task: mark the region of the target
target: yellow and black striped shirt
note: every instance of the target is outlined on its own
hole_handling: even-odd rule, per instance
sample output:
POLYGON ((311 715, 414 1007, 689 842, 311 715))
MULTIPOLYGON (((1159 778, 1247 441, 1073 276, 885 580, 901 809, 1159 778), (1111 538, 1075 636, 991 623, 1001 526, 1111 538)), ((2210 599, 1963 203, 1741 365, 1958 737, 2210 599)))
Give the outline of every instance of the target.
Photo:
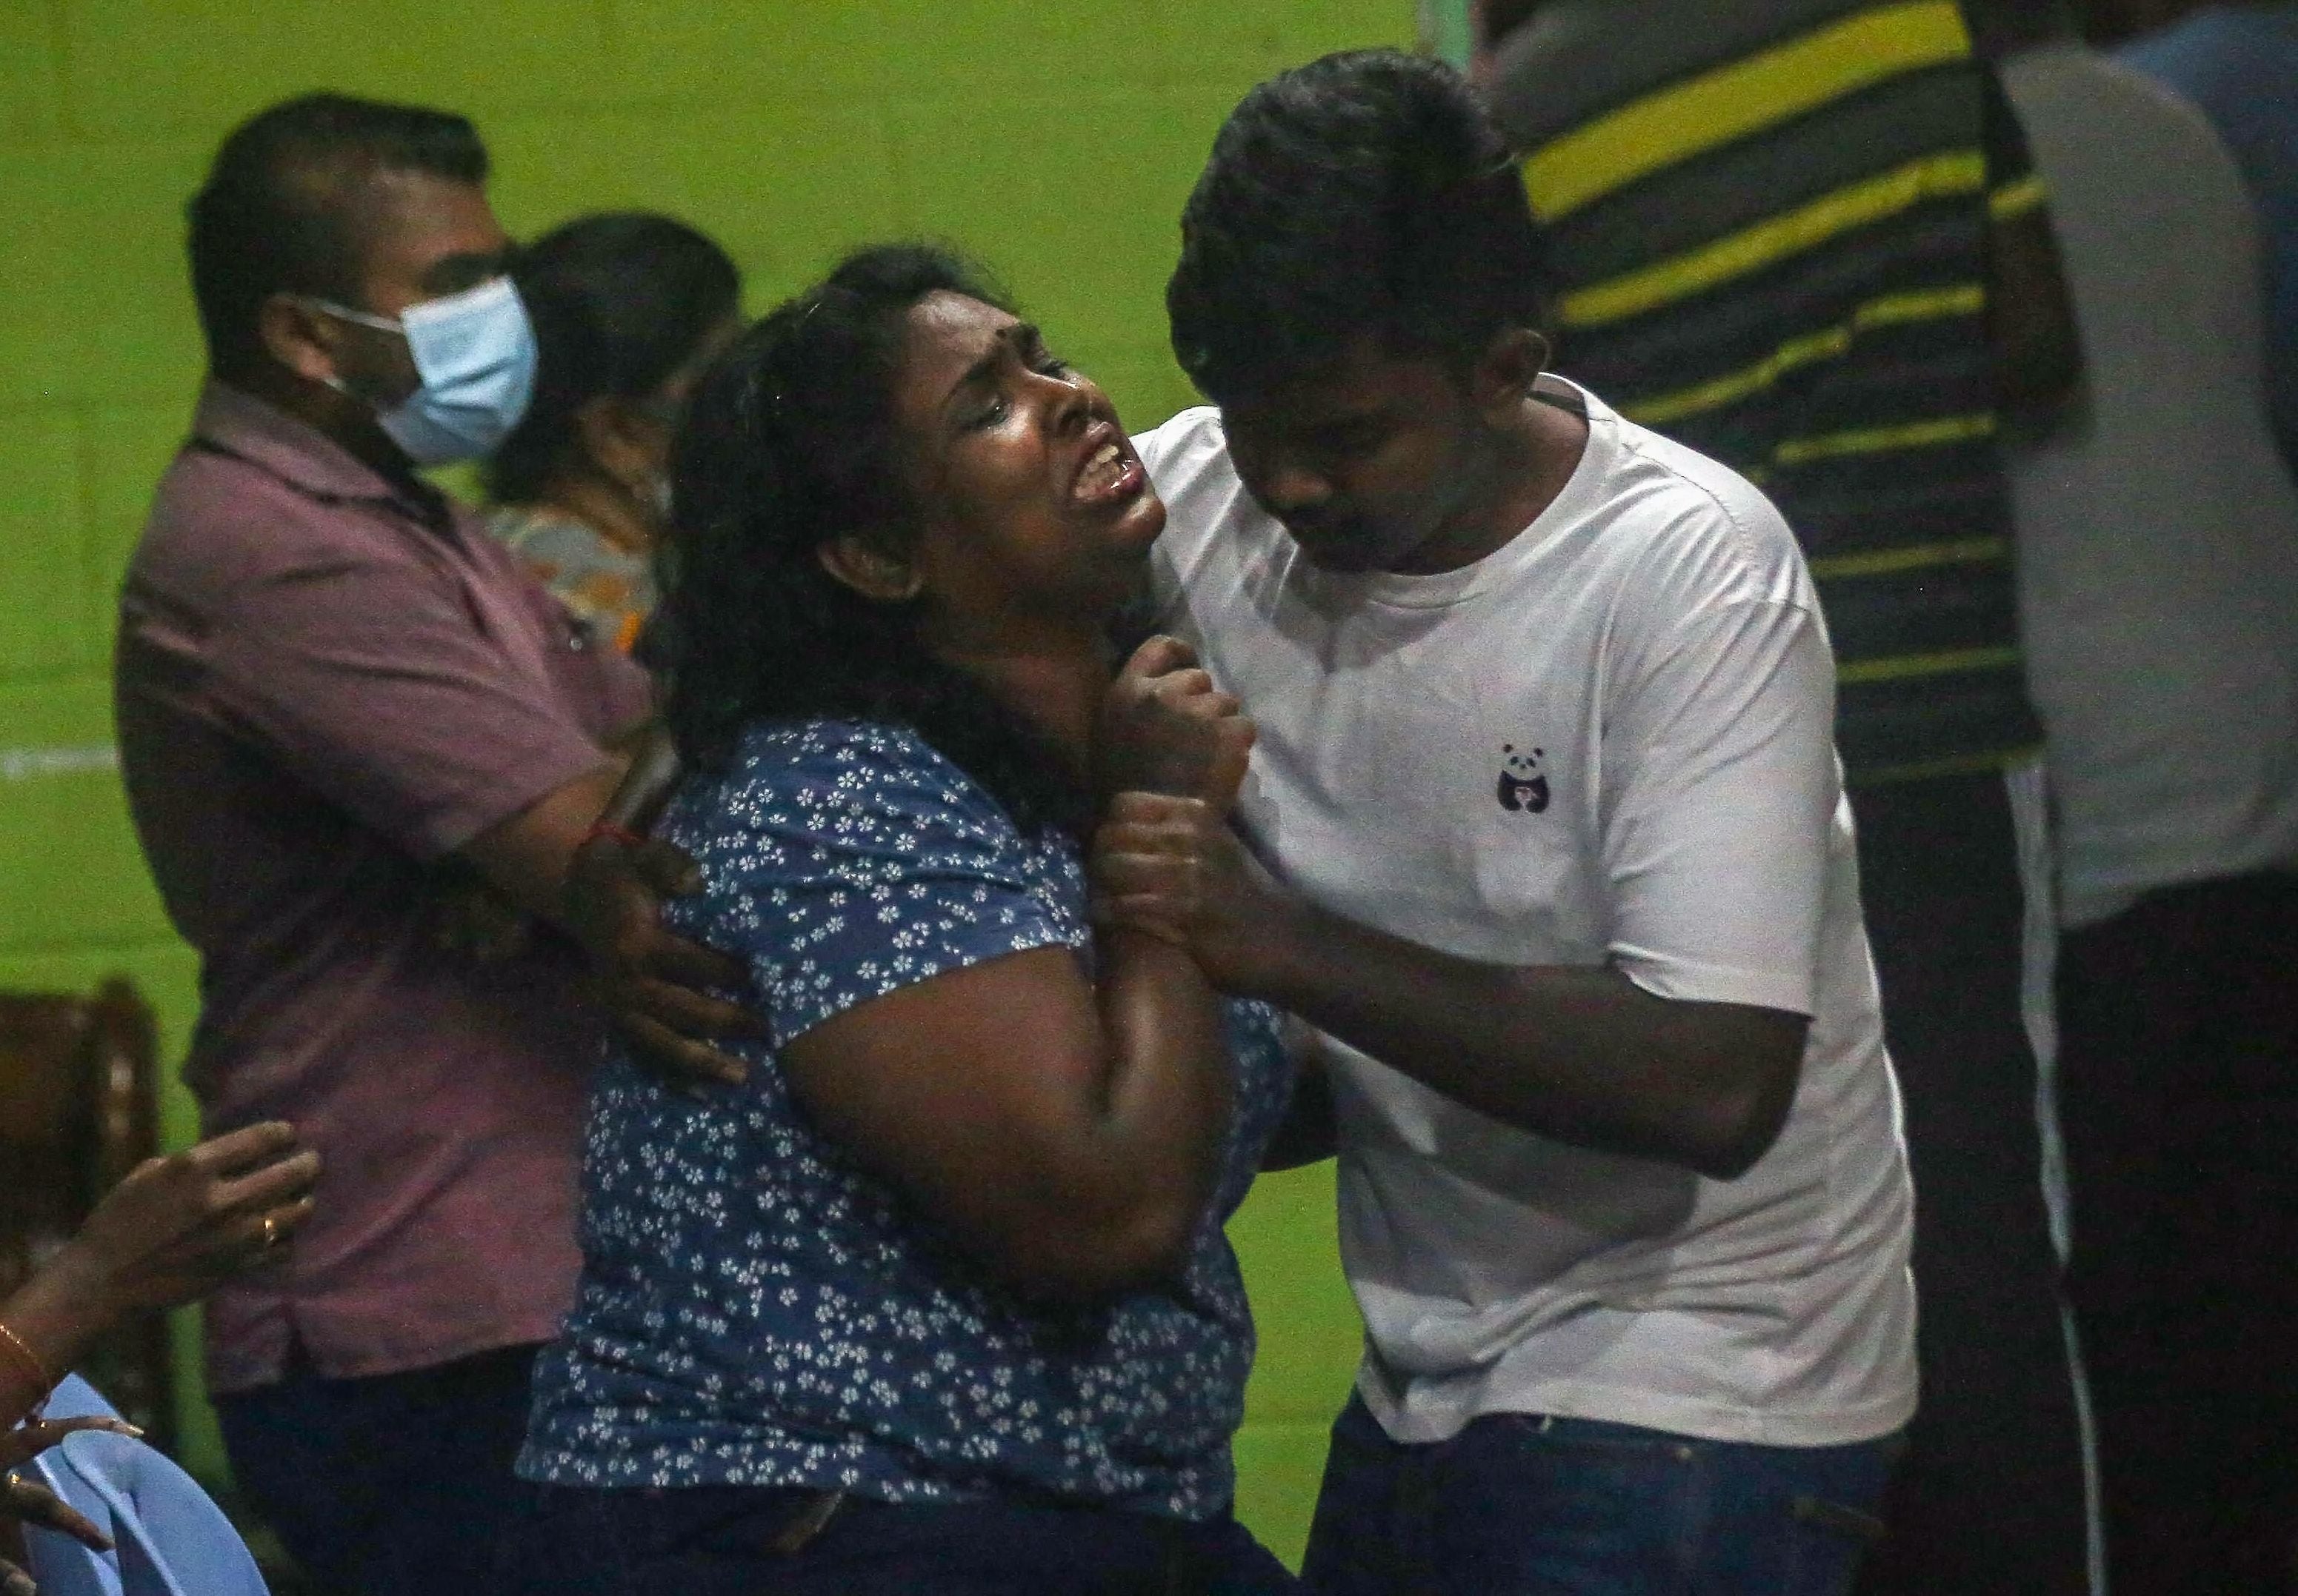
POLYGON ((1995 382, 1985 325, 1989 220, 2036 206, 2043 197, 2016 124, 1952 0, 1550 0, 1498 49, 1491 86, 1496 111, 1521 152, 1526 191, 1550 234, 1562 366, 1625 414, 1735 467, 1765 487, 1799 536, 1819 588, 1839 661, 1839 742, 1853 779, 1872 782, 2000 764, 2039 742, 2018 657, 2007 489, 1996 451, 1995 382))

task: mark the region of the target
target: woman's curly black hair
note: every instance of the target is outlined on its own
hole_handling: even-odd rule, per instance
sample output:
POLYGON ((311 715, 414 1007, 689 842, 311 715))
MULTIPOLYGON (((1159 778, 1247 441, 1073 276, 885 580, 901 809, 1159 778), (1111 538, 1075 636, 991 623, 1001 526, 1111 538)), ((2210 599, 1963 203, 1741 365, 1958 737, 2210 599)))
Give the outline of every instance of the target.
POLYGON ((958 293, 1004 308, 1002 297, 968 264, 936 247, 905 244, 872 247, 848 256, 825 280, 765 315, 715 362, 695 390, 674 452, 673 534, 657 554, 663 595, 643 654, 665 681, 665 720, 688 769, 724 769, 747 724, 760 719, 831 718, 899 724, 913 729, 983 786, 1026 832, 1082 828, 1091 812, 1082 786, 1040 734, 994 700, 972 678, 934 657, 921 640, 916 605, 869 601, 823 571, 816 551, 844 533, 905 538, 917 521, 897 466, 892 390, 909 309, 936 291, 958 293))

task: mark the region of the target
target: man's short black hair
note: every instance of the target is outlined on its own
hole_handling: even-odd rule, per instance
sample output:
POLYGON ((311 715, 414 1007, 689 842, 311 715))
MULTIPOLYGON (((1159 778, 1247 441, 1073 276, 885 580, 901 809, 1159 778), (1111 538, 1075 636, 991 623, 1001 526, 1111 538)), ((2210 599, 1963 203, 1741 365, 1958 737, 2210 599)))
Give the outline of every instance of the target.
POLYGON ((1178 361, 1203 393, 1219 401, 1263 391, 1327 367, 1367 333, 1395 354, 1433 355, 1466 368, 1504 328, 1541 325, 1547 269, 1542 239, 1503 136, 1461 76, 1436 61, 1385 49, 1333 53, 1256 86, 1228 116, 1183 215, 1183 252, 1167 290, 1173 344, 1178 361))
POLYGON ((416 171, 475 184, 484 182, 489 163, 474 125, 459 114, 315 93, 271 106, 239 126, 221 144, 204 185, 189 202, 187 246, 194 300, 213 365, 221 371, 243 366, 258 352, 257 314, 271 293, 288 291, 349 301, 357 292, 360 243, 354 224, 360 190, 378 171, 416 171))

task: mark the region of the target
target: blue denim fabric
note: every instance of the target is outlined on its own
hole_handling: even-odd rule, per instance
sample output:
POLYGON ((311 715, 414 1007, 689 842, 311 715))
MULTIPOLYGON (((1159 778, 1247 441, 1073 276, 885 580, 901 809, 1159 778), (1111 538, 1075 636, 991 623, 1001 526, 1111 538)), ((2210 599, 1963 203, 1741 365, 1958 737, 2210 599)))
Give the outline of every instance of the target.
POLYGON ((330 1380, 294 1365, 282 1382, 216 1401, 227 1449, 240 1489, 320 1589, 339 1596, 498 1596, 492 1568, 513 1505, 533 1488, 515 1478, 511 1468, 525 1431, 534 1347, 520 1345, 400 1374, 330 1380))
POLYGON ((1286 1596, 1299 1588, 1294 1577, 1233 1518, 1194 1521, 1099 1507, 996 1501, 902 1504, 800 1487, 718 1486, 608 1488, 541 1486, 504 1548, 500 1596, 1286 1596))
POLYGON ((1897 1437, 1839 1447, 1789 1448, 1707 1441, 1614 1423, 1531 1415, 1487 1415, 1446 1442, 1410 1445, 1392 1441, 1357 1398, 1336 1421, 1302 1576, 1318 1596, 1838 1596, 1848 1588, 1864 1548, 1881 1533, 1878 1505, 1899 1444, 1897 1437))

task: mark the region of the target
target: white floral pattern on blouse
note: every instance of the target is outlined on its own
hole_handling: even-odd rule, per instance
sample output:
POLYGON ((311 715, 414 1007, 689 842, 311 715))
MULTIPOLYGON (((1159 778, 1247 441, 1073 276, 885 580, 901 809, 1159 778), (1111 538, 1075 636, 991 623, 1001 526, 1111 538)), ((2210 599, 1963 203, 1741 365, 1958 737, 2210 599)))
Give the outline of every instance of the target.
POLYGON ((704 1102, 666 1088, 617 1055, 596 1084, 586 1139, 583 1287, 563 1337, 541 1359, 522 1476, 560 1485, 622 1487, 754 1485, 839 1488, 899 1502, 1008 1494, 1077 1500, 1194 1519, 1227 1511, 1234 1485, 1229 1452, 1255 1344, 1241 1279, 1220 1225, 1241 1200, 1289 1097, 1290 1076, 1273 1014, 1261 1005, 1228 1005, 1238 1087, 1221 1178, 1180 1285, 1086 1312, 1027 1305, 988 1280, 905 1212, 901 1199, 815 1132, 776 1065, 775 1046, 846 1009, 945 971, 1041 946, 1091 952, 1080 858, 1066 835, 1024 836, 980 786, 911 732, 880 726, 814 720, 754 725, 726 775, 687 782, 660 828, 700 863, 706 889, 668 911, 680 931, 745 955, 775 1040, 749 1045, 748 1082, 704 1102))

